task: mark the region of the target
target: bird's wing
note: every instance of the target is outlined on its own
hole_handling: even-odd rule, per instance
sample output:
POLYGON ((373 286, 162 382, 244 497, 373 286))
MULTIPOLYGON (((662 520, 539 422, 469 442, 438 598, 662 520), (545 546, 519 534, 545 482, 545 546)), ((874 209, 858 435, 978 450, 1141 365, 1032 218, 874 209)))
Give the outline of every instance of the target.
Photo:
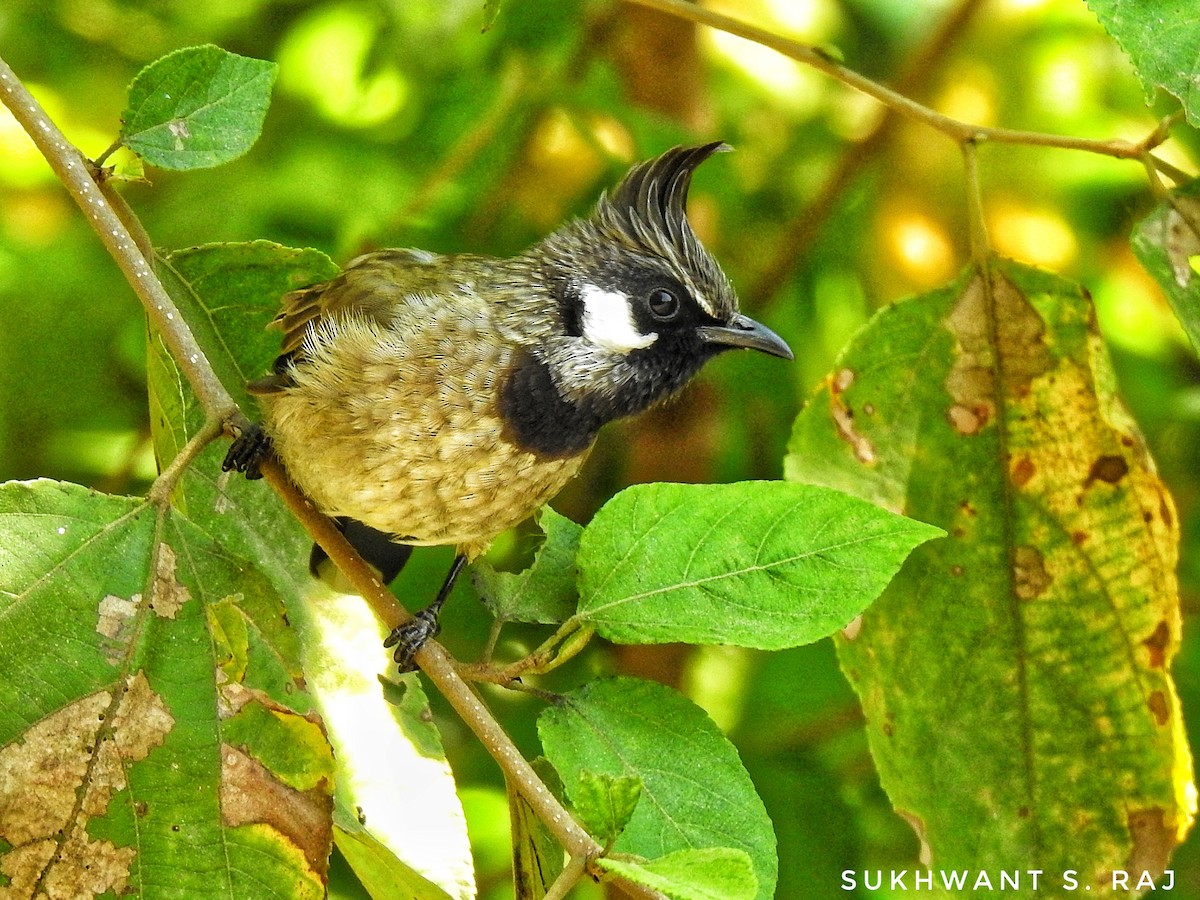
POLYGON ((432 274, 428 268, 439 257, 435 254, 413 249, 393 249, 369 253, 352 260, 343 272, 330 281, 291 292, 282 298, 282 308, 270 326, 284 332, 280 355, 290 354, 300 350, 309 327, 324 317, 340 318, 351 313, 384 323, 403 296, 424 290, 432 274))
POLYGON ((290 292, 282 298, 280 311, 268 327, 283 332, 280 354, 275 362, 273 373, 249 383, 248 390, 254 394, 268 394, 283 390, 291 384, 289 363, 304 359, 304 340, 310 329, 323 320, 354 315, 388 325, 403 297, 429 290, 437 280, 437 269, 430 265, 439 258, 436 254, 414 249, 389 249, 366 254, 351 261, 341 273, 329 281, 290 292))

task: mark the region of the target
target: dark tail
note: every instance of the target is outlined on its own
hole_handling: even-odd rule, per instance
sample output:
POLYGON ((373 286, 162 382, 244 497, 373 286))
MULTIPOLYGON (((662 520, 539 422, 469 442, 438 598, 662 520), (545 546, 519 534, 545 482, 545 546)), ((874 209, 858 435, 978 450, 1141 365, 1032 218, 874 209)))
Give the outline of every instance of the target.
MULTIPOLYGON (((334 520, 347 540, 367 562, 379 571, 381 581, 387 584, 396 578, 412 554, 413 546, 394 542, 390 536, 350 518, 341 517, 334 520)), ((315 543, 310 553, 309 568, 314 577, 320 578, 322 565, 328 560, 328 555, 315 543)))

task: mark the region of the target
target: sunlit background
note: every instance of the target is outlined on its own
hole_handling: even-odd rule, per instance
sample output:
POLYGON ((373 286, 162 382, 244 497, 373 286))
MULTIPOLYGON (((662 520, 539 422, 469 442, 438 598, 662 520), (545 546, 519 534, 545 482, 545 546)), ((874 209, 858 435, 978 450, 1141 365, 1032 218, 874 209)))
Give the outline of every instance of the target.
MULTIPOLYGON (((609 429, 581 478, 554 505, 580 521, 625 483, 656 479, 713 481, 778 476, 791 421, 851 335, 877 308, 952 280, 969 259, 963 164, 956 144, 915 123, 885 121, 881 106, 763 47, 615 2, 507 0, 493 29, 482 34, 483 0, 229 0, 191 4, 130 0, 7 0, 0 8, 0 51, 78 146, 94 158, 116 138, 126 84, 142 65, 175 48, 206 42, 280 63, 278 83, 262 140, 245 158, 217 170, 181 175, 146 170, 120 151, 113 157, 127 197, 161 248, 262 238, 324 250, 340 261, 381 245, 512 254, 587 206, 630 163, 678 143, 723 137, 738 151, 707 164, 697 177, 690 210, 695 226, 727 268, 748 310, 789 339, 798 360, 787 372, 756 353, 724 356, 684 398, 639 422, 609 429)), ((142 492, 155 473, 146 409, 143 321, 134 298, 32 146, 6 113, 0 112, 0 474, 7 478, 54 477, 120 492, 142 492)), ((706 6, 826 50, 948 115, 982 124, 1107 139, 1144 137, 1171 105, 1148 108, 1126 61, 1080 0, 912 0, 708 0, 706 6), (945 21, 963 11, 960 23, 934 42, 945 21)), ((1185 610, 1192 625, 1200 583, 1197 490, 1200 467, 1200 369, 1165 301, 1128 250, 1128 230, 1154 205, 1140 164, 1076 152, 997 145, 980 149, 986 225, 996 251, 1080 281, 1090 289, 1125 392, 1181 510, 1185 610)), ((847 897, 836 874, 844 868, 912 867, 917 838, 890 810, 871 768, 857 707, 827 644, 771 655, 722 648, 597 651, 575 673, 615 667, 683 686, 731 734, 765 798, 781 842, 781 897, 847 897)), ((445 712, 443 730, 464 795, 483 897, 511 896, 504 791, 491 764, 445 712)), ((1200 649, 1190 640, 1176 670, 1191 725, 1200 721, 1200 649)), ((485 626, 469 600, 447 615, 446 633, 469 655, 485 626)), ((534 701, 496 697, 493 703, 532 753, 534 701)), ((1200 856, 1193 843, 1176 856, 1178 896, 1200 896, 1200 856)), ((1160 154, 1188 172, 1196 169, 1196 137, 1183 130, 1160 154)), ((335 866, 334 896, 361 897, 347 869, 335 866)))

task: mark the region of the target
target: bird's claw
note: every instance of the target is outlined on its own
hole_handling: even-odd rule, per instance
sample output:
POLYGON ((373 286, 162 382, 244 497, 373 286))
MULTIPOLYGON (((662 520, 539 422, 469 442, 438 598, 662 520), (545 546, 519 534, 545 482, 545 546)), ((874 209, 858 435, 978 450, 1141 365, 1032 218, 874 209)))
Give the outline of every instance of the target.
POLYGON ((272 446, 270 438, 260 424, 254 423, 249 426, 234 440, 227 453, 222 464, 222 471, 235 471, 244 473, 248 480, 254 480, 262 477, 259 465, 272 454, 272 446))
POLYGON ((431 606, 419 612, 409 621, 394 628, 384 642, 384 648, 396 647, 393 656, 401 674, 416 671, 417 667, 414 660, 415 655, 429 640, 440 634, 440 624, 438 620, 438 611, 431 606))

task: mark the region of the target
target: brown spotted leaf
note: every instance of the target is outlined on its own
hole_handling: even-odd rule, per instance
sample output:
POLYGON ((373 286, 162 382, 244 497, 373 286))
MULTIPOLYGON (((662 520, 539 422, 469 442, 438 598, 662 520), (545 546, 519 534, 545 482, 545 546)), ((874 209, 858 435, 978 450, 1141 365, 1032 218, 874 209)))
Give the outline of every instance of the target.
POLYGON ((106 496, 72 485, 39 481, 0 485, 0 646, 4 647, 4 676, 0 681, 0 869, 8 896, 136 896, 322 897, 332 839, 333 755, 299 677, 298 652, 277 595, 254 568, 230 555, 206 533, 172 509, 134 498, 106 496))
MULTIPOLYGON (((896 809, 916 828, 933 869, 1077 871, 1092 897, 1111 896, 1111 869, 1162 870, 1195 814, 1191 763, 1169 666, 1178 646, 1180 621, 1175 569, 1178 536, 1172 502, 1157 477, 1140 434, 1115 396, 1112 372, 1085 292, 1049 274, 997 260, 984 276, 972 269, 951 287, 885 308, 851 343, 825 387, 797 420, 787 463, 788 478, 845 489, 947 530, 950 538, 921 547, 838 650, 843 668, 862 700, 880 777, 896 809)), ((1036 890, 1028 877, 1014 896, 1056 896, 1062 882, 1045 878, 1036 890)))

